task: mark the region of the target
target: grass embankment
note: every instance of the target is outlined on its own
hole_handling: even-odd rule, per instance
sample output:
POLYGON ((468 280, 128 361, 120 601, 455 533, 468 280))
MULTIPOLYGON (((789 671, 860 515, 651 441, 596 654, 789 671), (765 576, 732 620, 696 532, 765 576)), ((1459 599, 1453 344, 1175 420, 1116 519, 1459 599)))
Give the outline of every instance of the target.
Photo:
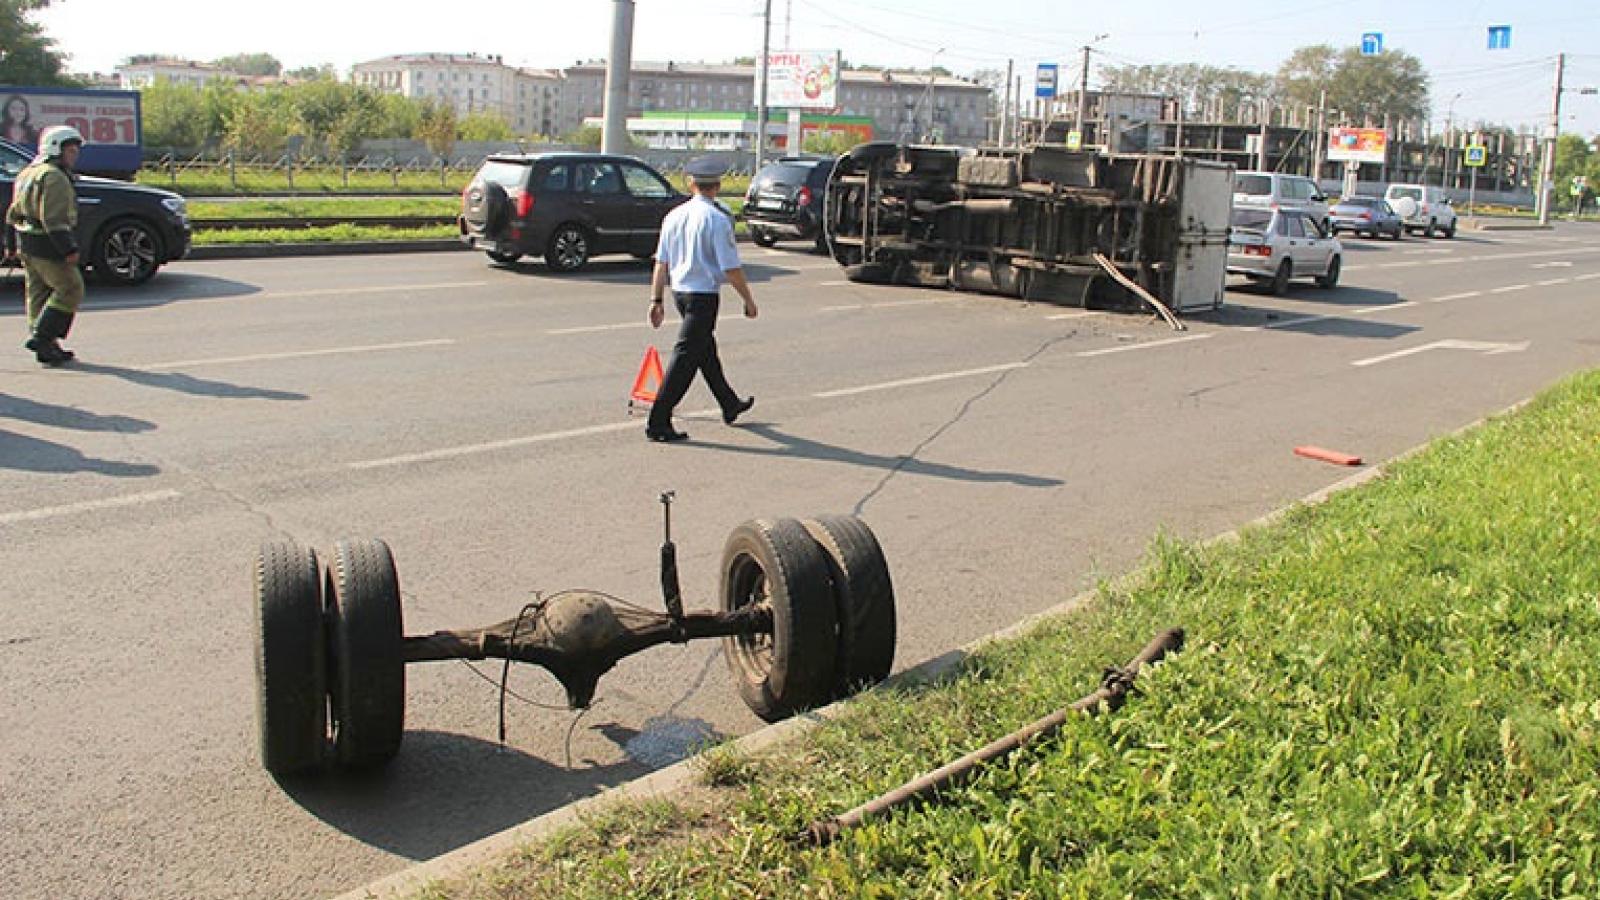
MULTIPOLYGON (((452 197, 423 197, 398 199, 347 197, 343 198, 297 198, 266 198, 232 201, 192 201, 189 205, 189 215, 196 220, 337 217, 453 216, 459 212, 460 200, 452 197)), ((454 239, 460 235, 455 224, 407 228, 397 228, 348 223, 307 229, 271 228, 228 230, 197 228, 192 236, 195 245, 248 243, 299 243, 439 239, 454 239)), ((743 210, 743 194, 732 194, 722 201, 737 215, 743 210)), ((736 224, 737 233, 744 234, 744 223, 736 224)))
POLYGON ((1229 541, 1196 546, 1157 539, 1144 569, 1102 590, 1089 609, 977 654, 943 684, 868 693, 845 716, 771 756, 742 758, 724 747, 701 758, 706 790, 681 799, 624 807, 465 879, 424 890, 426 897, 1124 897, 1600 897, 1600 552, 1600 373, 1588 373, 1552 390, 1521 412, 1437 444, 1377 480, 1229 541), (857 830, 826 850, 806 849, 790 841, 813 818, 839 813, 1092 691, 1104 665, 1124 662, 1157 631, 1174 624, 1188 628, 1188 648, 1139 679, 1140 694, 1114 715, 1073 719, 1056 739, 1023 751, 944 799, 857 830))

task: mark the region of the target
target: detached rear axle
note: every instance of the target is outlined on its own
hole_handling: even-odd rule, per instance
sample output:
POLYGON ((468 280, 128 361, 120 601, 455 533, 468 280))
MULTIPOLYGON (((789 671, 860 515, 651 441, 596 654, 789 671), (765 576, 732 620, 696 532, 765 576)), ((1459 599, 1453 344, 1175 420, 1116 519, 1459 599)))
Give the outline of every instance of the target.
POLYGON ((866 524, 852 516, 748 521, 734 529, 725 545, 717 611, 683 612, 667 494, 662 495, 667 535, 661 550, 664 615, 591 591, 565 591, 526 608, 520 616, 486 628, 404 636, 398 576, 389 547, 377 539, 339 541, 325 569, 315 551, 287 541, 262 545, 255 567, 258 726, 263 766, 282 777, 335 764, 346 769, 382 766, 397 754, 403 734, 406 663, 496 658, 542 666, 561 682, 574 709, 591 704, 599 678, 621 659, 659 644, 720 637, 742 697, 755 713, 770 722, 831 701, 887 677, 893 661, 897 625, 892 585, 880 545, 866 524))

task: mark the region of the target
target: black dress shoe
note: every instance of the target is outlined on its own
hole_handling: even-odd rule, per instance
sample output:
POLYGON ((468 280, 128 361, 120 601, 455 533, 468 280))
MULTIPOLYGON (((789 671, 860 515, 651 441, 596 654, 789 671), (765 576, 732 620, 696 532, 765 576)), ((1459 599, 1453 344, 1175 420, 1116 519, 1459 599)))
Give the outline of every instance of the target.
POLYGON ((685 432, 679 431, 669 428, 665 430, 659 431, 647 428, 646 433, 647 439, 654 442, 675 442, 687 440, 690 436, 685 432))
POLYGON ((725 424, 732 425, 744 413, 751 409, 755 403, 755 398, 751 396, 739 402, 736 408, 730 412, 725 410, 722 417, 725 424))

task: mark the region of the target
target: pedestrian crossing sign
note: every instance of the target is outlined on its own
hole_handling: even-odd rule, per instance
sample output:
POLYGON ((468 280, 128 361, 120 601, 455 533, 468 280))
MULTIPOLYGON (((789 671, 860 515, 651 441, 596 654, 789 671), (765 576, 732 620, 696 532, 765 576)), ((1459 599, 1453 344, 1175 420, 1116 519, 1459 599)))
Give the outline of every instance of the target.
POLYGON ((1469 145, 1465 151, 1465 156, 1464 165, 1470 167, 1481 167, 1485 165, 1486 159, 1486 145, 1469 145))

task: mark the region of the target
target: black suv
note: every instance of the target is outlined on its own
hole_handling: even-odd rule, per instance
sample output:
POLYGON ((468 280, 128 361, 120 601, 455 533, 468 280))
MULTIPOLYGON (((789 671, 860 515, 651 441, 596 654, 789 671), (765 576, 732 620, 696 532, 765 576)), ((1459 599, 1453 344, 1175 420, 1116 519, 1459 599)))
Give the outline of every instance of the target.
POLYGON ((784 157, 763 167, 752 180, 746 196, 744 215, 752 240, 762 247, 772 246, 779 238, 793 238, 814 242, 819 250, 827 250, 822 228, 825 191, 836 157, 784 157))
POLYGON ((529 253, 542 254, 550 268, 567 273, 582 268, 592 256, 605 253, 629 253, 640 259, 649 259, 656 249, 661 223, 667 213, 686 199, 661 174, 637 158, 587 153, 560 153, 497 155, 489 156, 462 194, 462 212, 458 222, 463 241, 484 251, 496 262, 510 264, 529 253))
MULTIPOLYGON (((185 199, 172 192, 115 180, 88 176, 74 176, 79 206, 78 240, 81 259, 107 282, 131 286, 148 281, 163 264, 181 258, 188 252, 191 234, 185 199)), ((25 147, 0 140, 0 211, 11 205, 16 177, 35 155, 25 147)), ((5 248, 13 247, 12 235, 6 235, 5 248)))

